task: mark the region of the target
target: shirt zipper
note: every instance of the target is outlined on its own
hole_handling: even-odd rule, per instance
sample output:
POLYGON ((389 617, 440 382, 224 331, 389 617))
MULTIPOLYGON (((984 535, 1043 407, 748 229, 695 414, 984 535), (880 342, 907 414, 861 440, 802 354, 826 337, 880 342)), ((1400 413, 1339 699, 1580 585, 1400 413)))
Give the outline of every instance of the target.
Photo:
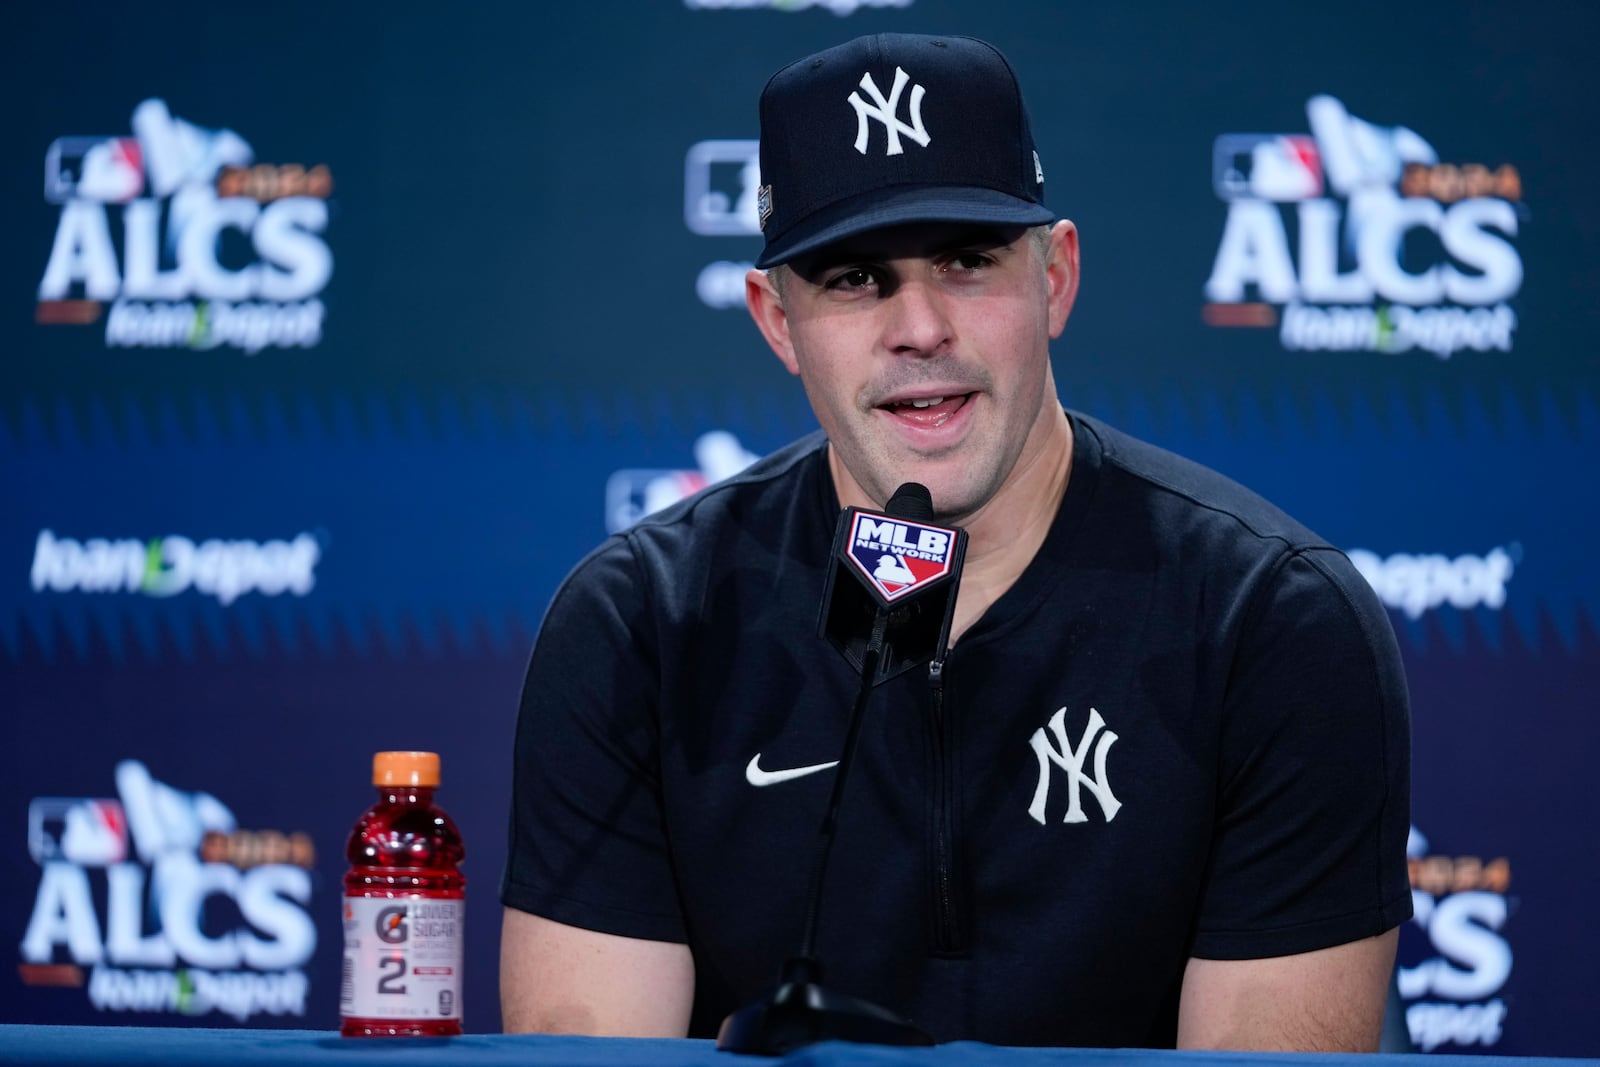
POLYGON ((936 658, 929 665, 929 682, 932 696, 933 810, 933 832, 934 954, 940 956, 959 956, 967 952, 967 932, 962 913, 955 855, 955 810, 952 760, 953 750, 953 730, 944 706, 945 686, 944 672, 945 661, 936 658))

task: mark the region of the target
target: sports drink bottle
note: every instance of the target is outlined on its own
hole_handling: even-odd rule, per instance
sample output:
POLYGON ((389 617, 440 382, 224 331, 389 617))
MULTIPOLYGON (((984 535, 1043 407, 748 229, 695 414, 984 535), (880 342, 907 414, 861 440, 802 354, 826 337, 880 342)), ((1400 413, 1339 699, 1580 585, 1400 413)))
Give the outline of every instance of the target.
POLYGON ((342 1036, 448 1036, 462 1034, 461 988, 463 961, 464 878, 459 869, 465 851, 456 825, 433 801, 439 781, 439 756, 432 752, 392 751, 375 753, 372 778, 380 799, 360 817, 348 840, 343 913, 344 951, 340 998, 342 1036))

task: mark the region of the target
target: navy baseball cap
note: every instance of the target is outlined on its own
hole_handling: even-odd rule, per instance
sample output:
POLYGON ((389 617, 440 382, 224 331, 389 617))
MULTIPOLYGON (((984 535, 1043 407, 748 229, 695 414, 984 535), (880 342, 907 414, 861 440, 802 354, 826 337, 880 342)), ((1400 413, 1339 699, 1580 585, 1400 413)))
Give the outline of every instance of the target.
POLYGON ((1056 218, 1043 202, 1044 179, 1017 79, 1007 59, 993 46, 972 38, 887 33, 861 37, 787 65, 770 79, 761 96, 758 212, 766 245, 755 266, 765 269, 854 234, 900 223, 933 221, 1037 225, 1056 218))

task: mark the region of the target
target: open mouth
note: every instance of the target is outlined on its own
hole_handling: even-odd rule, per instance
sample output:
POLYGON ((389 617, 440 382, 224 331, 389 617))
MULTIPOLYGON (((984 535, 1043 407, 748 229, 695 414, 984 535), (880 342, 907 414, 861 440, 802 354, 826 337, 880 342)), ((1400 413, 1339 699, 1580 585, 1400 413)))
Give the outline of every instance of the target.
POLYGON ((966 404, 971 397, 971 392, 944 396, 917 397, 882 405, 882 409, 896 416, 919 425, 930 427, 941 426, 966 404))

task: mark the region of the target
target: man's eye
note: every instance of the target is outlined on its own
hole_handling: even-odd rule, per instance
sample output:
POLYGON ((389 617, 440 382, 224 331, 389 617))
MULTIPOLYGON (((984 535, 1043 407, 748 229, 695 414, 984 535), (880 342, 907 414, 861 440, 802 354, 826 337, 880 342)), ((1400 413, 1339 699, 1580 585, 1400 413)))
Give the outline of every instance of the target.
POLYGON ((872 271, 865 268, 851 268, 842 271, 830 278, 827 284, 828 289, 847 290, 865 288, 875 283, 876 279, 872 271))
POLYGON ((990 265, 993 261, 991 257, 983 253, 977 252, 960 252, 951 257, 947 264, 948 268, 963 271, 969 271, 980 270, 990 265))

